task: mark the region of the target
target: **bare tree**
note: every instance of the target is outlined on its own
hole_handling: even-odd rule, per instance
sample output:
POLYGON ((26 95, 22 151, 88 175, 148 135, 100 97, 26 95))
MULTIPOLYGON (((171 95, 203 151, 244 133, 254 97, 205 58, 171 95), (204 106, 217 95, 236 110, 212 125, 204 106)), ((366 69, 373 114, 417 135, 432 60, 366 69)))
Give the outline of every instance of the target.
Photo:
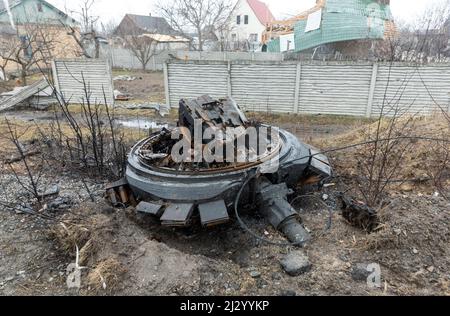
POLYGON ((138 59, 141 64, 143 72, 147 70, 147 66, 153 57, 157 54, 157 50, 158 42, 153 38, 151 36, 134 34, 135 35, 126 35, 122 36, 123 40, 124 40, 125 46, 132 54, 134 56, 138 59))
POLYGON ((389 60, 404 61, 423 63, 434 61, 442 61, 449 49, 449 43, 450 35, 448 30, 450 18, 450 0, 443 0, 429 6, 423 13, 411 22, 407 22, 397 21, 397 33, 389 39, 389 44, 384 49, 384 57, 389 60))
POLYGON ((23 85, 27 85, 27 76, 32 68, 39 67, 48 69, 51 61, 53 57, 52 53, 57 43, 57 37, 56 33, 38 23, 26 23, 21 28, 16 30, 16 35, 3 39, 0 43, 0 57, 2 60, 2 66, 6 68, 6 65, 11 62, 19 65, 21 82, 23 85))
POLYGON ((118 26, 118 25, 117 21, 113 20, 108 21, 110 22, 105 23, 101 23, 102 35, 108 39, 112 37, 118 26))
POLYGON ((97 23, 100 17, 93 15, 92 11, 95 4, 95 0, 83 0, 81 7, 79 11, 72 11, 71 14, 78 17, 81 21, 81 28, 79 31, 77 27, 71 26, 67 26, 69 30, 68 35, 72 36, 75 41, 79 47, 81 51, 81 55, 87 58, 100 58, 100 37, 96 29, 97 23), (94 54, 91 54, 87 48, 93 43, 94 47, 94 54))
POLYGON ((8 80, 7 67, 10 62, 10 58, 14 55, 16 45, 14 38, 14 36, 2 36, 0 39, 0 69, 4 77, 3 80, 8 80))
POLYGON ((227 20, 232 9, 232 3, 228 0, 170 0, 168 1, 160 1, 157 7, 161 15, 168 20, 168 21, 175 30, 186 37, 190 37, 186 34, 191 30, 193 30, 198 38, 198 42, 194 49, 201 51, 204 49, 205 40, 206 36, 205 32, 210 30, 211 26, 217 30, 221 30, 227 22, 227 20))

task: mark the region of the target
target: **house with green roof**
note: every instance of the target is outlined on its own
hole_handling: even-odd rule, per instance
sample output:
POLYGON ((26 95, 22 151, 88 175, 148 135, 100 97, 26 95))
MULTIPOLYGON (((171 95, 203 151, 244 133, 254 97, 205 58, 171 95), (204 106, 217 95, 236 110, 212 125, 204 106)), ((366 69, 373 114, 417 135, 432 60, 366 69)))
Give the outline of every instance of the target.
POLYGON ((77 25, 77 21, 45 0, 9 0, 9 2, 9 13, 4 1, 0 1, 0 24, 11 24, 11 20, 14 24, 21 25, 31 23, 60 26, 62 25, 69 26, 73 26, 77 25))
MULTIPOLYGON (((291 30, 294 36, 295 48, 295 52, 303 52, 325 46, 332 47, 347 54, 367 54, 366 49, 372 48, 374 42, 384 40, 395 33, 395 26, 390 7, 390 0, 318 0, 316 6, 305 14, 300 14, 296 20, 292 23, 293 27, 291 30)), ((269 51, 277 51, 280 47, 280 43, 283 39, 283 35, 279 37, 274 37, 267 45, 269 51)))

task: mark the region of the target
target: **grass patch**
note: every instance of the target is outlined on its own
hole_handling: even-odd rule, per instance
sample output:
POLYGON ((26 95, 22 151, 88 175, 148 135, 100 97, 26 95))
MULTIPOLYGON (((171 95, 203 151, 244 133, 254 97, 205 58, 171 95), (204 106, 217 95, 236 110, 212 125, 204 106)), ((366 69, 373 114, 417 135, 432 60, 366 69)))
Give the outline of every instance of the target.
POLYGON ((291 124, 314 125, 359 125, 370 124, 376 121, 376 119, 365 118, 361 117, 352 116, 334 115, 316 115, 294 114, 281 114, 273 113, 251 112, 246 113, 248 118, 257 120, 268 123, 275 124, 291 124))

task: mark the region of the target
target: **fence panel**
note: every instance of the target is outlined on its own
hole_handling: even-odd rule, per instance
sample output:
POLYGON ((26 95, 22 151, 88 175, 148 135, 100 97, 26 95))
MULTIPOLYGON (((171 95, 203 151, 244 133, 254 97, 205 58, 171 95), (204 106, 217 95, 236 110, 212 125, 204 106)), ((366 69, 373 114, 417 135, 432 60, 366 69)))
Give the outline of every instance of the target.
POLYGON ((177 107, 180 99, 185 98, 195 98, 207 94, 215 98, 220 98, 228 95, 228 65, 223 63, 213 64, 194 64, 172 63, 168 65, 168 80, 169 99, 168 101, 171 107, 177 107))
POLYGON ((300 91, 300 98, 298 108, 300 113, 315 114, 319 113, 324 114, 343 114, 359 116, 365 116, 370 87, 372 71, 372 65, 331 65, 302 64, 301 70, 300 91))
POLYGON ((321 114, 362 116, 378 116, 384 103, 384 115, 392 115, 395 107, 400 108, 402 113, 412 113, 429 114, 438 109, 450 110, 450 64, 434 64, 418 67, 407 63, 377 64, 350 62, 303 62, 299 64, 290 62, 269 62, 233 61, 224 62, 210 61, 178 61, 170 60, 168 64, 168 92, 171 106, 177 106, 179 99, 185 97, 197 97, 204 94, 210 94, 214 97, 222 97, 230 95, 246 110, 253 111, 288 113, 321 114))
POLYGON ((267 64, 233 64, 231 68, 231 89, 233 97, 240 106, 246 110, 253 111, 291 113, 294 111, 295 90, 296 78, 296 64, 277 64, 273 65, 267 64))
POLYGON ((108 105, 114 105, 114 99, 112 78, 111 65, 107 60, 97 59, 88 59, 81 58, 77 59, 58 59, 53 61, 53 73, 57 90, 64 96, 65 100, 71 103, 82 103, 87 102, 85 90, 88 90, 89 101, 92 103, 105 104, 105 98, 108 105))
POLYGON ((381 65, 378 72, 377 81, 374 98, 374 104, 372 108, 372 116, 378 116, 382 108, 384 114, 390 115, 394 114, 397 109, 402 113, 406 111, 410 113, 429 114, 438 109, 434 101, 436 101, 443 109, 447 110, 449 104, 450 80, 450 65, 433 65, 421 67, 417 67, 409 65, 395 65, 381 65))

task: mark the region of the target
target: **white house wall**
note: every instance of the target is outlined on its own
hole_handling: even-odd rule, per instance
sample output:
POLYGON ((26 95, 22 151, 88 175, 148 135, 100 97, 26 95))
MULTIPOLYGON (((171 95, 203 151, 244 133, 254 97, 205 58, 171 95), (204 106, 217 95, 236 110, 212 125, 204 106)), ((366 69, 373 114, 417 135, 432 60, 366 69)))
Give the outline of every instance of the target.
POLYGON ((280 52, 285 52, 291 50, 295 50, 295 38, 294 34, 286 34, 288 35, 284 35, 280 36, 280 52))
POLYGON ((258 42, 260 42, 262 38, 262 34, 265 30, 265 26, 261 23, 256 15, 246 0, 239 0, 236 6, 232 12, 229 19, 229 41, 232 41, 232 34, 236 34, 237 41, 244 41, 248 40, 251 34, 258 34, 258 42), (249 22, 246 26, 244 18, 247 14, 249 17, 249 22), (241 23, 239 26, 237 23, 237 17, 239 14, 241 17, 241 23))

